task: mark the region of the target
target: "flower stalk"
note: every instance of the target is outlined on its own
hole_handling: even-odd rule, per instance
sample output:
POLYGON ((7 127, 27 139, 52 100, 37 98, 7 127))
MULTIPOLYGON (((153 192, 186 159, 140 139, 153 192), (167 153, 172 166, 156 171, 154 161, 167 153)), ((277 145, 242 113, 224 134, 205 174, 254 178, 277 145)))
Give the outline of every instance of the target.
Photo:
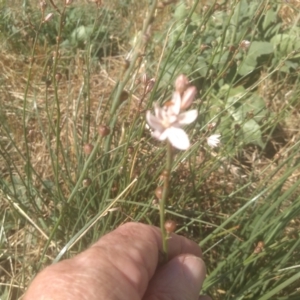
POLYGON ((188 78, 184 75, 177 76, 175 83, 175 92, 174 92, 171 100, 165 103, 162 107, 157 103, 154 104, 154 115, 152 115, 150 111, 147 111, 146 116, 147 122, 153 130, 151 135, 155 138, 161 141, 166 140, 167 152, 166 166, 163 176, 164 182, 162 196, 160 200, 160 224, 162 236, 162 241, 164 261, 168 261, 168 240, 169 236, 165 228, 165 206, 169 195, 170 185, 170 180, 173 158, 173 147, 182 150, 187 150, 190 146, 190 141, 188 135, 181 127, 182 127, 195 121, 198 115, 198 110, 192 110, 186 111, 191 105, 197 93, 196 87, 190 86, 188 78))
POLYGON ((170 142, 168 140, 167 145, 167 155, 166 166, 165 171, 163 175, 164 182, 162 198, 160 201, 160 226, 162 235, 163 257, 165 262, 169 261, 168 260, 168 235, 165 228, 165 205, 169 195, 170 179, 171 170, 173 157, 172 156, 172 146, 170 142))

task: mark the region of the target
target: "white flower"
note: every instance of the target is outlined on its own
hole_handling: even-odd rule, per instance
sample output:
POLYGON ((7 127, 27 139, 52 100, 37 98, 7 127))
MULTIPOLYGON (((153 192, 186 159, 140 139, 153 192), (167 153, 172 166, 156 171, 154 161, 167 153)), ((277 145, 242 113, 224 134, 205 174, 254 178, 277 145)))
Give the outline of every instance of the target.
POLYGON ((219 134, 214 134, 212 135, 207 138, 207 142, 210 147, 213 148, 217 147, 219 145, 220 141, 220 139, 221 135, 219 134))
POLYGON ((192 103, 197 93, 197 90, 195 86, 190 86, 181 94, 177 91, 174 92, 172 98, 171 102, 175 104, 176 102, 180 102, 180 109, 183 110, 184 110, 191 106, 192 103))
POLYGON ((171 144, 176 148, 181 150, 185 150, 189 148, 190 144, 189 138, 184 130, 180 128, 184 125, 192 123, 197 118, 198 114, 197 110, 191 110, 186 112, 180 113, 181 105, 181 97, 173 97, 172 101, 167 102, 162 108, 156 103, 154 107, 155 115, 153 115, 147 110, 146 117, 147 121, 150 127, 154 129, 152 136, 161 141, 168 139, 171 144))

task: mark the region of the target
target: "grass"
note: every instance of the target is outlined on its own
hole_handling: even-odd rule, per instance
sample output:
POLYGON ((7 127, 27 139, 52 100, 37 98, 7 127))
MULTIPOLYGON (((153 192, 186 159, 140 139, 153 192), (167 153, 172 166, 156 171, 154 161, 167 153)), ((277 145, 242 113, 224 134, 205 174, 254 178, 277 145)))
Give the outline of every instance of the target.
POLYGON ((154 100, 162 103, 171 97, 174 79, 181 73, 187 74, 199 91, 194 106, 200 115, 195 124, 187 128, 193 146, 187 151, 175 151, 170 180, 171 190, 166 207, 166 218, 176 220, 178 233, 193 239, 201 245, 209 273, 202 290, 216 299, 298 299, 300 291, 299 278, 300 244, 299 131, 299 46, 298 38, 300 1, 206 1, 176 1, 152 12, 148 1, 102 1, 103 5, 79 0, 68 7, 58 4, 59 15, 49 1, 44 14, 34 1, 22 1, 22 5, 0 0, 0 25, 0 138, 0 224, 0 299, 20 299, 34 275, 45 266, 76 254, 121 224, 130 221, 159 225, 159 209, 154 190, 161 185, 160 176, 164 170, 165 150, 162 144, 152 138, 145 121, 145 111, 152 108, 154 100), (206 138, 213 133, 222 134, 222 145, 214 150, 207 147, 206 138), (149 94, 143 95, 150 78, 155 78, 155 83, 149 94), (111 134, 102 137, 99 133, 99 126, 108 126, 111 134), (49 22, 43 23, 44 16, 51 12, 55 15, 49 22), (242 47, 244 39, 250 42, 250 48, 242 47))

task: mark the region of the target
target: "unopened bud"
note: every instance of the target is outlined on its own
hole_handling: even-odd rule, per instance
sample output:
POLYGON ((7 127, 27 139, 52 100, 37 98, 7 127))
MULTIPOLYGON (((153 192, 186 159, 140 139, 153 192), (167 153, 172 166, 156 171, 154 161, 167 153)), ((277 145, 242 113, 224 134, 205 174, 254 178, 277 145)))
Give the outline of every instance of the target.
POLYGON ((159 177, 161 181, 163 181, 168 180, 169 176, 169 174, 167 170, 164 170, 160 175, 160 177, 159 177))
POLYGON ((251 43, 251 42, 247 40, 243 40, 240 44, 240 48, 244 49, 245 50, 246 50, 250 47, 251 43))
POLYGON ((45 18, 43 22, 45 23, 50 21, 53 17, 55 15, 53 13, 49 13, 45 18))
POLYGON ((92 180, 90 178, 86 178, 82 180, 84 181, 82 183, 84 187, 87 187, 91 185, 92 184, 92 180))
POLYGON ((210 47, 206 44, 201 44, 200 47, 200 51, 202 52, 210 47))
POLYGON ((104 125, 100 125, 98 129, 98 132, 101 137, 104 137, 109 135, 110 133, 110 128, 108 126, 104 125))
POLYGON ((209 5, 204 5, 202 8, 202 10, 205 14, 210 8, 210 6, 209 5))
POLYGON ((145 72, 142 76, 141 80, 144 85, 148 85, 147 84, 149 80, 149 78, 147 74, 145 72))
POLYGON ((155 193, 156 197, 160 200, 162 199, 163 192, 163 188, 164 187, 160 186, 156 188, 155 193))
POLYGON ((47 5, 48 4, 44 1, 40 1, 39 5, 40 5, 41 10, 44 11, 46 9, 47 5))
POLYGON ((94 146, 92 144, 88 143, 89 144, 85 144, 83 148, 84 153, 87 155, 91 154, 92 150, 93 152, 94 146))
POLYGON ((66 0, 65 4, 67 5, 67 6, 72 4, 73 0, 66 0))
POLYGON ((178 91, 181 95, 184 91, 185 92, 189 85, 189 81, 187 76, 183 74, 182 74, 178 76, 175 81, 175 89, 177 93, 178 91))
POLYGON ((61 57, 60 56, 60 52, 59 51, 57 52, 58 51, 53 51, 52 53, 53 59, 61 57))
POLYGON ((258 254, 263 251, 265 244, 263 241, 259 241, 253 252, 254 254, 258 254))
POLYGON ((190 86, 192 87, 188 87, 186 91, 184 93, 181 100, 181 108, 182 110, 187 109, 191 105, 194 100, 195 97, 197 93, 197 90, 195 86, 190 86))
POLYGON ((145 91, 145 94, 147 94, 153 89, 155 82, 155 78, 153 78, 148 81, 145 91))
POLYGON ((60 73, 56 73, 55 78, 58 83, 62 78, 62 74, 60 73))
POLYGON ((169 234, 175 231, 176 229, 176 222, 172 220, 167 220, 164 225, 166 232, 169 234))

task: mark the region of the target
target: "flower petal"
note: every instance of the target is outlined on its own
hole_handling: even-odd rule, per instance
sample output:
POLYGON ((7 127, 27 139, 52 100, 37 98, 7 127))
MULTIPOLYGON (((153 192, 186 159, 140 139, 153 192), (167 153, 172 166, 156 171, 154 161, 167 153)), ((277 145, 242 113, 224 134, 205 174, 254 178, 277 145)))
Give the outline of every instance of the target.
POLYGON ((161 131, 154 130, 156 131, 152 132, 152 136, 158 140, 162 141, 166 139, 168 137, 163 133, 166 131, 161 132, 161 131))
POLYGON ((170 108, 171 109, 173 114, 178 115, 180 111, 181 107, 181 97, 179 92, 174 92, 172 98, 172 100, 171 100, 173 104, 170 108))
POLYGON ((146 119, 151 128, 152 128, 156 131, 162 132, 164 129, 164 127, 162 125, 160 120, 156 117, 152 115, 150 111, 147 111, 146 114, 146 119))
POLYGON ((197 110, 191 110, 180 114, 177 121, 179 125, 182 125, 189 124, 195 121, 198 115, 198 114, 197 110))
POLYGON ((186 133, 183 129, 174 127, 171 127, 166 130, 165 131, 162 135, 165 135, 169 140, 172 145, 176 148, 180 150, 185 150, 189 148, 190 144, 189 138, 188 137, 186 133))
POLYGON ((219 145, 220 141, 220 139, 221 135, 219 134, 214 134, 212 135, 207 138, 207 142, 210 147, 213 148, 217 147, 219 145))
POLYGON ((197 93, 197 90, 195 86, 192 86, 188 88, 184 93, 181 100, 181 109, 187 109, 192 103, 197 93))

